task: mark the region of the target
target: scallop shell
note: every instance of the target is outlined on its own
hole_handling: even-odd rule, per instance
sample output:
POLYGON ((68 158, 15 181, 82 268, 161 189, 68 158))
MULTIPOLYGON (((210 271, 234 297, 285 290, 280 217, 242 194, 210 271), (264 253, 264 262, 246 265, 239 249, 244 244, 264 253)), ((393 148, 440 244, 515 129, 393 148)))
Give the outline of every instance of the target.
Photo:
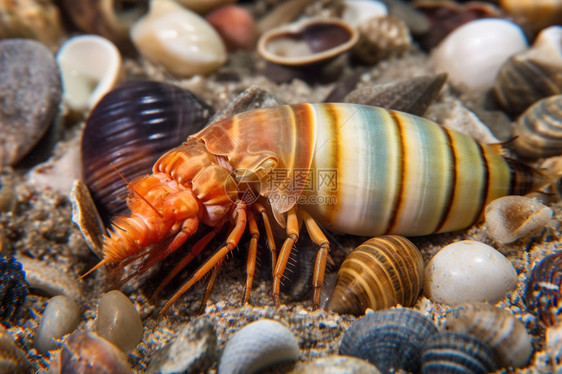
POLYGON ((524 367, 528 363, 532 353, 532 348, 529 335, 526 330, 522 322, 520 321, 507 310, 499 308, 489 304, 483 303, 465 303, 448 313, 443 323, 444 330, 468 334, 474 336, 490 346, 494 351, 499 362, 502 367, 524 367))
POLYGON ((562 76, 560 72, 562 68, 562 27, 554 26, 543 30, 537 37, 532 48, 511 57, 503 64, 498 73, 494 87, 494 93, 498 102, 505 111, 513 115, 518 115, 540 99, 550 96, 562 94, 562 76))
POLYGON ((102 97, 118 83, 122 76, 121 56, 116 46, 108 40, 100 36, 94 35, 80 35, 66 41, 57 54, 57 61, 61 70, 63 89, 63 99, 70 108, 76 111, 80 111, 92 108, 102 97))
POLYGON ((107 222, 112 216, 122 213, 126 210, 125 198, 128 194, 126 184, 112 167, 111 162, 127 180, 131 180, 137 176, 149 173, 154 163, 161 154, 185 140, 187 136, 200 130, 210 116, 210 108, 198 98, 188 91, 167 83, 147 81, 134 81, 125 83, 108 93, 91 112, 86 122, 82 138, 82 169, 84 181, 89 188, 102 218, 107 222))
POLYGON ((272 63, 292 67, 313 65, 329 61, 347 51, 354 46, 358 39, 358 33, 353 27, 337 18, 313 18, 275 28, 263 34, 258 41, 258 53, 266 60, 272 63))
POLYGON ((404 237, 393 235, 374 237, 365 242, 352 251, 346 258, 339 269, 335 288, 326 309, 338 313, 348 313, 361 316, 367 308, 375 310, 387 309, 397 304, 408 306, 413 305, 417 299, 423 284, 424 263, 421 253, 417 247, 404 237))
POLYGON ((195 13, 188 10, 172 0, 151 0, 149 13, 135 23, 130 32, 131 38, 138 50, 148 59, 154 61, 173 74, 184 77, 188 77, 199 74, 207 74, 213 72, 225 63, 227 59, 227 53, 225 45, 217 32, 207 21, 195 13))
POLYGON ((560 316, 562 312, 562 290, 560 286, 562 283, 562 251, 545 257, 539 263, 534 266, 531 277, 528 279, 525 294, 525 300, 528 310, 533 314, 546 326, 552 326, 556 324, 561 320, 560 316))
POLYGON ((513 141, 510 145, 518 155, 528 158, 534 159, 544 157, 548 157, 562 154, 562 95, 556 95, 540 100, 531 106, 518 118, 513 141))
POLYGON ((297 360, 299 356, 299 349, 298 342, 290 330, 280 323, 273 320, 262 319, 249 324, 240 330, 229 339, 224 349, 218 365, 218 374, 243 374, 255 372, 280 362, 297 360))
POLYGON ((439 373, 474 374, 485 374, 496 371, 499 367, 495 355, 489 346, 476 338, 468 335, 450 332, 441 332, 429 337, 426 341, 423 349, 422 358, 422 374, 439 373))
POLYGON ((347 355, 364 359, 376 366, 382 372, 388 372, 391 368, 403 370, 409 372, 418 372, 421 366, 421 355, 424 342, 428 337, 438 332, 437 328, 431 319, 412 309, 390 309, 369 314, 355 321, 352 325, 343 335, 339 349, 339 355, 347 355))

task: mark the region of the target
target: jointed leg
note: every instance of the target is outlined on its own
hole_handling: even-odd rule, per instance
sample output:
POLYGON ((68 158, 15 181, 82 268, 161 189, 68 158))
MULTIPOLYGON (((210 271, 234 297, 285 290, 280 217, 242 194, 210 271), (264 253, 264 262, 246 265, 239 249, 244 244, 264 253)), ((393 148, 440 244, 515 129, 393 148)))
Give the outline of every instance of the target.
POLYGON ((264 225, 266 231, 266 235, 270 250, 272 258, 272 273, 275 268, 277 257, 277 251, 274 237, 272 229, 268 215, 266 210, 261 203, 254 203, 252 207, 257 213, 261 214, 264 225))
POLYGON ((212 273, 206 288, 205 294, 201 302, 199 310, 199 314, 203 313, 208 299, 211 291, 212 289, 218 273, 223 264, 225 259, 223 257, 215 266, 212 273))
POLYGON ((293 245, 298 241, 299 233, 299 221, 294 207, 287 212, 287 222, 286 231, 288 236, 285 241, 279 253, 279 256, 277 260, 273 276, 273 299, 275 306, 280 306, 280 301, 279 296, 281 279, 285 270, 293 245))
POLYGON ((229 235, 226 241, 226 245, 221 248, 217 251, 201 266, 196 271, 187 282, 185 282, 166 304, 159 313, 162 314, 184 293, 187 291, 206 274, 221 261, 225 258, 225 256, 237 246, 246 227, 247 221, 246 205, 243 203, 238 203, 234 210, 235 227, 229 235))
POLYGON ((251 237, 249 245, 247 263, 247 278, 246 282, 244 300, 244 304, 248 303, 252 286, 255 270, 257 251, 257 246, 259 238, 259 231, 255 217, 253 213, 249 211, 248 218, 248 226, 251 237))
POLYGON ((310 237, 314 243, 319 246, 318 252, 316 258, 313 276, 313 286, 314 290, 313 297, 313 306, 318 309, 320 302, 320 293, 323 285, 326 265, 329 255, 329 241, 312 217, 305 211, 301 210, 300 214, 303 219, 310 237))

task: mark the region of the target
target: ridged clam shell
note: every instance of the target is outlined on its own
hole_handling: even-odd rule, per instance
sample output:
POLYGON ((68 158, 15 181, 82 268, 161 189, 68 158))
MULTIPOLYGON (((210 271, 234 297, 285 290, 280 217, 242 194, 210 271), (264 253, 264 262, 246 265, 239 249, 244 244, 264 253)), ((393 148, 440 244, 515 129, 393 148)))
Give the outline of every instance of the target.
POLYGON ((474 374, 486 374, 498 370, 498 364, 495 356, 490 347, 476 338, 468 335, 450 332, 441 332, 429 337, 426 341, 423 349, 422 360, 422 374, 439 373, 474 374))
POLYGON ((280 362, 297 360, 299 356, 299 349, 298 342, 289 329, 277 321, 272 320, 262 319, 249 324, 240 330, 229 339, 223 351, 218 367, 218 374, 240 374, 253 373, 262 369, 280 362))
POLYGON ((390 309, 369 314, 355 321, 352 325, 343 335, 339 349, 339 354, 357 357, 367 360, 383 372, 388 372, 391 368, 404 370, 408 372, 418 372, 421 366, 421 357, 424 341, 430 336, 438 332, 437 328, 431 319, 412 309, 390 309))
POLYGON ((446 318, 443 323, 445 330, 472 335, 489 345, 494 351, 499 362, 502 367, 523 367, 528 363, 532 353, 532 348, 529 335, 526 330, 522 322, 520 321, 507 310, 499 308, 489 304, 483 303, 466 303, 448 313, 446 318))
POLYGON ((515 138, 512 144, 513 149, 518 155, 529 158, 537 158, 553 156, 562 154, 562 95, 555 95, 538 101, 527 109, 518 119, 514 134, 515 138))
POLYGON ((128 193, 126 184, 112 167, 111 163, 129 181, 136 177, 150 172, 155 161, 165 152, 184 141, 189 135, 198 131, 203 127, 210 115, 210 108, 189 91, 167 83, 148 81, 134 81, 122 84, 107 94, 90 113, 83 132, 81 148, 82 154, 82 170, 84 181, 88 187, 103 219, 107 222, 112 216, 123 212, 126 208, 125 199, 128 193))
POLYGON ((525 301, 530 312, 539 318, 545 326, 552 326, 561 320, 562 307, 562 290, 560 286, 562 283, 562 251, 545 257, 533 268, 532 274, 527 283, 525 294, 525 301))
POLYGON ((374 237, 353 250, 346 258, 339 269, 335 288, 326 309, 339 313, 348 313, 361 316, 367 308, 375 310, 387 309, 397 304, 408 306, 413 305, 417 299, 423 284, 424 263, 421 253, 417 247, 406 238, 394 235, 374 237))

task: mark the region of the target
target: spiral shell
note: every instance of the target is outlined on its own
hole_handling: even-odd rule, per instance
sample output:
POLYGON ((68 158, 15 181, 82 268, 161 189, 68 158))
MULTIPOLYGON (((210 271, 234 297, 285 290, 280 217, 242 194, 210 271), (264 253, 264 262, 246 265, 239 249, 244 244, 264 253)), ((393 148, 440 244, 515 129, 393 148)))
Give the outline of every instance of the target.
POLYGON ((391 368, 403 370, 409 372, 418 372, 421 365, 421 354, 424 342, 429 337, 438 331, 433 321, 419 312, 406 308, 380 311, 365 316, 355 321, 352 325, 343 335, 339 349, 339 354, 357 357, 364 359, 375 365, 382 372, 388 372, 391 368))
POLYGON ((352 251, 343 262, 338 273, 336 285, 327 307, 330 311, 360 315, 368 308, 375 310, 387 309, 397 304, 405 306, 410 306, 414 304, 421 290, 423 283, 424 264, 422 256, 417 247, 406 238, 394 235, 373 238, 365 242, 352 251))
POLYGON ((167 83, 147 81, 135 81, 122 84, 105 96, 91 112, 86 122, 81 144, 83 177, 103 218, 106 222, 114 215, 121 213, 126 209, 125 198, 128 194, 127 186, 114 169, 111 164, 128 180, 150 172, 154 163, 161 154, 185 140, 187 136, 201 129, 209 117, 211 109, 198 98, 188 91, 167 83))
POLYGON ((518 118, 515 130, 515 138, 512 144, 514 151, 521 156, 528 158, 537 158, 553 156, 562 154, 562 95, 555 95, 541 100, 537 102, 530 107, 518 118))
POLYGON ((438 373, 477 374, 485 374, 496 371, 499 367, 495 356, 490 347, 480 341, 476 338, 468 335, 450 332, 441 332, 429 337, 425 343, 422 355, 422 374, 438 373))
POLYGON ((530 342, 530 338, 523 324, 507 310, 499 308, 489 304, 483 303, 466 303, 451 311, 443 322, 444 330, 468 334, 474 336, 490 346, 493 350, 499 362, 502 367, 523 367, 528 363, 532 353, 532 347, 530 342))
POLYGON ((560 315, 562 312, 562 290, 560 286, 562 283, 562 252, 558 252, 542 259, 533 269, 532 274, 527 283, 525 295, 525 301, 530 312, 539 318, 545 326, 551 326, 556 324, 560 319, 560 315))

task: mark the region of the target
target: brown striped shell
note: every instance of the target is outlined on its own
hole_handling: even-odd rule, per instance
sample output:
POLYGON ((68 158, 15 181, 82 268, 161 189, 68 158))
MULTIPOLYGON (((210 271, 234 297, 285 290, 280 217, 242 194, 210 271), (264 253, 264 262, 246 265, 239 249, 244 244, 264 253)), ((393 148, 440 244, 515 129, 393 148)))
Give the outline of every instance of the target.
POLYGON ((562 154, 562 95, 554 95, 541 100, 537 102, 527 109, 518 119, 515 131, 515 138, 513 142, 514 151, 521 156, 528 158, 537 158, 553 156, 562 154))
POLYGON ((346 314, 362 315, 366 308, 377 310, 386 309, 398 304, 405 306, 412 306, 417 299, 423 284, 424 262, 421 254, 417 247, 406 238, 394 235, 388 235, 373 238, 365 242, 352 251, 343 262, 337 276, 336 286, 328 303, 327 309, 334 312, 346 314))
POLYGON ((533 269, 532 274, 527 283, 525 295, 525 300, 528 310, 537 317, 546 326, 551 326, 556 324, 562 320, 561 316, 562 310, 562 252, 558 252, 542 259, 533 269))

